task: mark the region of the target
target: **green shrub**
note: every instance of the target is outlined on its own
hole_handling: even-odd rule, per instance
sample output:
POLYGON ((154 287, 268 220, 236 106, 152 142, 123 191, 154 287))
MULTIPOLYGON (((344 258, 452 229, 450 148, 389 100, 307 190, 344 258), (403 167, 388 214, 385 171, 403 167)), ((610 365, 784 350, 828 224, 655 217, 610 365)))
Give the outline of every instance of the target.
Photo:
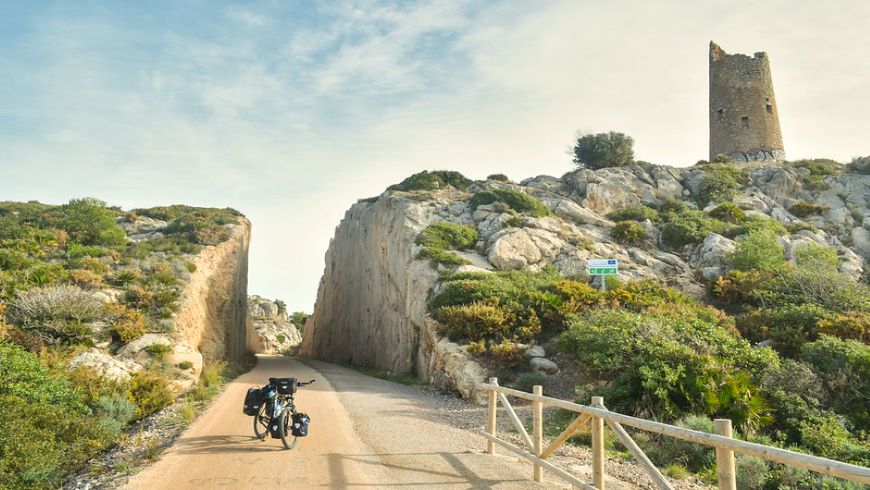
POLYGON ((611 131, 603 133, 579 135, 573 148, 574 161, 578 166, 595 169, 626 166, 634 163, 633 140, 630 136, 617 132, 611 131))
POLYGON ((704 174, 700 181, 697 199, 699 205, 705 206, 711 203, 717 203, 731 200, 735 196, 742 185, 748 182, 749 176, 747 172, 730 166, 722 165, 709 165, 704 168, 704 174))
POLYGON ((802 218, 812 215, 821 214, 827 211, 827 207, 806 202, 807 201, 798 201, 789 208, 789 212, 795 216, 802 218))
POLYGON ((101 418, 92 416, 90 409, 83 403, 82 396, 68 381, 51 375, 47 369, 39 364, 35 356, 14 345, 0 341, 0 407, 0 456, 0 482, 11 488, 32 488, 43 489, 58 488, 61 480, 67 473, 80 467, 84 462, 109 444, 113 434, 100 423, 101 418))
POLYGON ((183 370, 188 370, 193 368, 193 363, 190 361, 182 361, 176 365, 177 368, 183 370))
POLYGON ((687 468, 680 464, 669 463, 664 468, 664 474, 670 477, 678 480, 687 478, 689 476, 689 472, 687 468))
POLYGON ((808 169, 813 176, 820 176, 835 175, 839 173, 843 170, 844 166, 838 162, 830 159, 806 159, 790 162, 794 167, 808 169))
POLYGON ((744 455, 738 455, 736 459, 736 485, 738 490, 754 490, 763 489, 770 476, 770 468, 768 463, 764 459, 752 456, 744 455))
POLYGON ((515 211, 519 213, 527 214, 534 217, 542 217, 550 214, 550 210, 542 203, 533 197, 523 192, 510 189, 494 189, 490 190, 486 190, 475 193, 470 200, 470 205, 473 212, 479 205, 491 204, 495 202, 501 202, 515 211))
POLYGON ((108 254, 108 250, 106 248, 99 246, 88 246, 72 242, 67 244, 67 253, 70 258, 95 257, 93 258, 101 257, 108 254))
POLYGON ((788 233, 793 235, 805 230, 810 231, 814 233, 818 232, 818 228, 814 226, 807 223, 800 221, 802 222, 794 222, 787 225, 786 226, 788 233))
POLYGON ((502 182, 509 183, 512 181, 504 174, 492 174, 488 176, 487 175, 486 180, 492 180, 502 182))
POLYGON ((794 250, 795 262, 800 267, 820 268, 831 270, 836 270, 840 263, 836 248, 813 244, 806 244, 798 247, 794 250))
POLYGON ((746 220, 746 213, 741 208, 734 204, 729 202, 725 202, 717 206, 717 207, 710 211, 710 216, 719 220, 731 223, 739 224, 746 220))
POLYGON ((105 202, 93 198, 72 199, 67 204, 55 207, 46 212, 43 219, 42 225, 63 230, 68 234, 70 240, 84 245, 113 246, 123 245, 126 241, 126 234, 115 222, 116 211, 107 207, 105 202))
POLYGON ((146 347, 145 351, 152 355, 155 359, 162 360, 165 356, 167 354, 173 351, 172 346, 167 344, 153 344, 146 347))
POLYGON ((864 312, 851 311, 843 314, 839 314, 826 318, 820 320, 817 325, 819 333, 835 337, 844 340, 850 339, 859 341, 865 344, 870 344, 870 313, 864 312))
POLYGON ((489 351, 494 360, 503 366, 514 367, 523 362, 523 349, 515 342, 505 339, 498 343, 491 346, 489 351))
POLYGON ((546 374, 535 371, 525 372, 517 376, 513 383, 513 388, 520 391, 527 392, 532 392, 533 386, 538 385, 546 388, 549 378, 546 374))
POLYGON ((122 430, 134 416, 136 407, 132 402, 123 395, 115 394, 112 394, 98 398, 94 402, 94 411, 100 417, 100 422, 105 430, 114 437, 121 433, 122 430))
POLYGON ((423 171, 407 178, 398 184, 388 187, 388 190, 410 191, 417 190, 436 190, 445 188, 449 186, 453 187, 459 190, 465 190, 472 182, 459 172, 451 171, 423 171))
POLYGON ((282 343, 284 343, 286 340, 286 336, 280 334, 276 336, 276 338, 277 342, 282 343))
POLYGON ((636 245, 641 243, 646 240, 647 236, 643 227, 634 221, 619 221, 611 230, 611 236, 616 242, 627 245, 636 245))
POLYGON ((727 256, 727 260, 731 268, 741 271, 746 271, 756 269, 762 270, 769 269, 778 269, 785 263, 784 254, 784 248, 778 236, 769 232, 753 232, 737 239, 735 251, 727 256))
POLYGON ((12 320, 38 336, 46 343, 75 343, 90 340, 90 330, 84 323, 104 318, 105 314, 105 306, 80 287, 71 285, 45 286, 21 293, 12 304, 9 314, 12 320))
POLYGON ((304 312, 299 311, 292 313, 289 317, 290 322, 292 323, 301 331, 304 327, 307 321, 310 317, 310 315, 304 312))
POLYGON ((659 220, 659 213, 654 209, 644 206, 634 206, 612 212, 607 215, 607 218, 613 221, 624 221, 628 220, 642 222, 648 219, 654 222, 659 220))
POLYGON ((661 240, 663 244, 673 249, 679 249, 686 245, 698 243, 704 240, 706 236, 713 232, 712 225, 712 221, 702 213, 697 211, 687 211, 678 215, 672 215, 667 218, 667 222, 662 229, 661 240))
POLYGON ((503 222, 503 227, 513 227, 517 228, 525 226, 525 220, 523 216, 519 215, 514 215, 516 216, 512 216, 503 222))
MULTIPOLYGON (((651 441, 651 447, 644 448, 651 460, 659 466, 665 466, 671 464, 677 464, 697 473, 712 467, 715 461, 715 450, 711 447, 666 436, 652 436, 651 441)), ((687 429, 710 433, 714 433, 714 425, 712 420, 706 417, 690 415, 676 421, 675 425, 687 429)))
POLYGON ((436 311, 436 319, 445 325, 448 337, 452 340, 463 340, 476 341, 490 338, 510 336, 510 322, 511 312, 505 308, 476 302, 469 304, 443 307, 436 311))
POLYGON ((478 234, 476 230, 470 227, 453 223, 443 221, 426 227, 417 237, 414 243, 428 247, 445 250, 450 249, 455 249, 460 250, 473 248, 478 239, 478 234))
POLYGON ((145 317, 143 313, 137 310, 128 308, 121 305, 115 305, 109 309, 109 314, 111 329, 114 336, 123 343, 129 343, 141 337, 146 331, 145 317))
POLYGON ((860 430, 870 430, 870 413, 866 410, 870 403, 870 346, 851 340, 841 340, 833 337, 822 335, 819 340, 804 345, 800 354, 800 359, 810 365, 821 379, 831 396, 831 406, 839 413, 844 415, 860 430))
POLYGON ((449 266, 470 264, 470 261, 463 258, 452 252, 440 249, 428 247, 425 247, 419 251, 417 257, 419 259, 426 258, 431 259, 432 262, 436 264, 440 264, 449 266))
POLYGON ((174 400, 174 395, 171 390, 169 383, 170 381, 166 374, 153 370, 142 370, 132 374, 130 385, 130 398, 136 405, 135 417, 138 419, 151 414, 171 404, 174 400))

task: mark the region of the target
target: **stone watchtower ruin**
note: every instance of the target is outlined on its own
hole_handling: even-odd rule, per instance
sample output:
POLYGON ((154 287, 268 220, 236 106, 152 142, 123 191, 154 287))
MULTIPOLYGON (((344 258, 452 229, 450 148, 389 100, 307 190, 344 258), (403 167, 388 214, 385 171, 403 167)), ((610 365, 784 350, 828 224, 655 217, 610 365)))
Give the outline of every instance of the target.
POLYGON ((769 59, 765 52, 757 52, 752 57, 740 54, 728 54, 711 40, 709 54, 709 104, 710 160, 722 153, 735 161, 783 161, 785 158, 777 107, 774 95, 769 59))

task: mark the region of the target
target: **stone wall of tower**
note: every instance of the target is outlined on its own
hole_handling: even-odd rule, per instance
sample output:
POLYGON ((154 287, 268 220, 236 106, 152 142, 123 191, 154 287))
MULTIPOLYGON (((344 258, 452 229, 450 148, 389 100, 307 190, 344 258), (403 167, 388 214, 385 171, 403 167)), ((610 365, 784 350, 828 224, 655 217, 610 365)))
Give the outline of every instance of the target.
POLYGON ((729 155, 734 161, 781 161, 785 159, 777 106, 774 95, 769 59, 766 53, 760 52, 751 57, 740 54, 728 54, 717 45, 711 41, 709 64, 709 103, 710 159, 720 154, 729 155))

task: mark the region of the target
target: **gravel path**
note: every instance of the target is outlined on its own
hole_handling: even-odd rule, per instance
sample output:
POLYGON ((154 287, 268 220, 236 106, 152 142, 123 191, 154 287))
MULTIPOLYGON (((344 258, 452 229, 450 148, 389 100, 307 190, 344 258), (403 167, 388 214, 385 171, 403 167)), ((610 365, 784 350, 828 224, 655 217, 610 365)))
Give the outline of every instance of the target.
MULTIPOLYGON (((484 455, 485 439, 476 432, 485 424, 485 409, 426 387, 413 387, 378 379, 333 364, 279 357, 260 357, 257 368, 230 383, 222 394, 154 464, 130 478, 125 489, 261 488, 266 484, 283 488, 391 488, 506 489, 571 488, 545 472, 547 483, 538 485, 531 481, 532 464, 499 448, 496 455, 484 455), (269 438, 263 443, 253 437, 251 418, 241 414, 241 403, 248 386, 263 384, 271 376, 291 376, 318 381, 313 385, 298 390, 296 407, 312 416, 310 435, 289 451, 284 450, 279 441, 269 438)), ((620 479, 609 478, 608 489, 649 488, 640 469, 628 462, 617 459, 607 461, 607 470, 620 479)), ((590 481, 588 450, 570 446, 553 457, 553 462, 590 481)), ((508 432, 504 415, 500 417, 500 436, 520 444, 517 436, 508 432)), ((679 489, 704 488, 683 480, 674 486, 679 489)), ((517 406, 520 416, 528 415, 527 407, 517 406)))

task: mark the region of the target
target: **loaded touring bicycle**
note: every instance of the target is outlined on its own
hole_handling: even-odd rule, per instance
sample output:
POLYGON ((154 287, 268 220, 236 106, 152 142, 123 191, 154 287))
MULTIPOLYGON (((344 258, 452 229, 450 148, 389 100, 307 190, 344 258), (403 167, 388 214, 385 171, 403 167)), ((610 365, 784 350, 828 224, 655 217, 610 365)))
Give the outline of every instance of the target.
POLYGON ((307 414, 297 412, 294 401, 294 395, 299 387, 310 385, 316 381, 300 382, 295 378, 269 378, 269 383, 261 388, 250 388, 245 398, 243 410, 245 414, 253 417, 253 427, 256 437, 264 441, 268 435, 276 439, 280 439, 286 449, 292 449, 297 444, 297 437, 307 437, 310 418, 307 414))

